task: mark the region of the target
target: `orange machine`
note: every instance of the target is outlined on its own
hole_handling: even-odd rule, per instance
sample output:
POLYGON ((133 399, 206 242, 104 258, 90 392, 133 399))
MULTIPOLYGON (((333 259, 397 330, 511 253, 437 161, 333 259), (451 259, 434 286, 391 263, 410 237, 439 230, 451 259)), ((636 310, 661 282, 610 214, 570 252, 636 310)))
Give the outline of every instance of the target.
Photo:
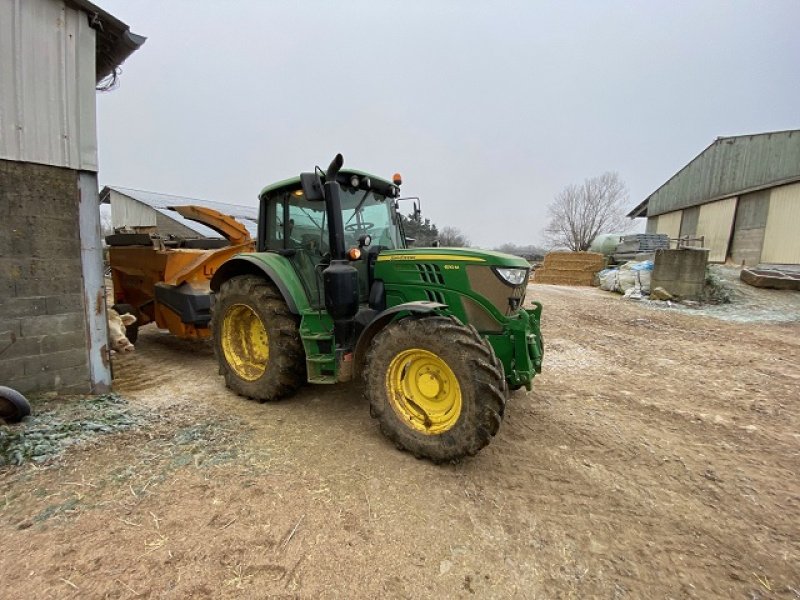
POLYGON ((231 217, 201 206, 189 205, 169 207, 185 217, 203 224, 223 235, 225 239, 165 239, 145 233, 119 233, 107 237, 116 311, 123 313, 129 312, 137 316, 137 323, 128 329, 128 338, 135 342, 138 326, 152 322, 181 338, 204 338, 210 336, 210 280, 218 267, 234 255, 255 250, 255 242, 243 224, 231 217))

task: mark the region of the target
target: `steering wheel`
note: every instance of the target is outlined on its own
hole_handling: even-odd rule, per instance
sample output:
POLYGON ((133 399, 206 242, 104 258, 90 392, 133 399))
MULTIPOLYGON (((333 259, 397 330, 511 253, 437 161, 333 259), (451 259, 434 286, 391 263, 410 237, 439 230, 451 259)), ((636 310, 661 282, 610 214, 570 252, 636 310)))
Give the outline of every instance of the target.
POLYGON ((370 222, 362 222, 360 223, 352 223, 345 226, 345 230, 353 232, 357 232, 366 231, 371 229, 375 227, 375 224, 370 222))

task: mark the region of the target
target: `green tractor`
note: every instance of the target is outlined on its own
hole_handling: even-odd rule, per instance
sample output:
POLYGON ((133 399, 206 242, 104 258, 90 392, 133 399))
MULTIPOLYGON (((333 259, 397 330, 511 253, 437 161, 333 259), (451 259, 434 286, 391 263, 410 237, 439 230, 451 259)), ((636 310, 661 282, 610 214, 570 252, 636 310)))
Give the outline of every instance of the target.
POLYGON ((541 370, 543 345, 540 328, 541 304, 534 302, 532 310, 523 307, 530 265, 521 258, 490 251, 436 247, 407 249, 398 209, 401 181, 398 174, 390 181, 360 171, 342 170, 343 158, 338 154, 325 174, 319 169, 266 187, 260 194, 257 252, 239 255, 222 264, 212 278, 212 323, 215 352, 227 386, 240 395, 265 402, 290 395, 304 383, 333 384, 360 376, 364 379, 371 415, 379 421, 381 431, 400 448, 439 463, 478 453, 499 430, 510 389, 530 388, 533 376, 541 370))

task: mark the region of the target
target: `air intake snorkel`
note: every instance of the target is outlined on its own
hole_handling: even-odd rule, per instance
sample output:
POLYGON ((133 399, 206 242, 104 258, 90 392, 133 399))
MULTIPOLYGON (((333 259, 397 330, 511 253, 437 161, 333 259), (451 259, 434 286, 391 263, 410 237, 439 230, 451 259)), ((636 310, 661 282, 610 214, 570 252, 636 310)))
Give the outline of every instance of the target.
POLYGON ((324 189, 328 222, 331 259, 330 265, 322 272, 325 301, 325 308, 334 320, 334 336, 338 350, 348 350, 352 343, 353 319, 359 309, 359 296, 358 273, 346 258, 344 231, 340 196, 341 188, 336 178, 344 162, 341 154, 337 154, 327 170, 324 189))
POLYGON ((326 204, 326 209, 329 226, 329 237, 331 260, 342 260, 346 259, 346 253, 341 205, 341 187, 337 180, 337 176, 343 165, 344 160, 342 154, 337 154, 329 166, 325 175, 324 192, 326 204))

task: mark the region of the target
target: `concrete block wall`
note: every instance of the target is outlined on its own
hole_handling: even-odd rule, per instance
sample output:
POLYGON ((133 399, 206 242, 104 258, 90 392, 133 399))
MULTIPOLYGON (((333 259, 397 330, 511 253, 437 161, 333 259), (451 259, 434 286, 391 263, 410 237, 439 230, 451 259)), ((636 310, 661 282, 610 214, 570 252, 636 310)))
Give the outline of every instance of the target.
POLYGON ((68 393, 84 393, 90 390, 87 332, 82 290, 82 274, 78 214, 79 198, 78 171, 44 165, 0 160, 0 311, 0 385, 8 385, 24 393, 42 390, 56 390, 68 393))
POLYGON ((704 291, 706 271, 709 253, 709 249, 690 249, 668 250, 660 249, 655 252, 654 268, 651 279, 651 289, 661 287, 673 295, 685 299, 698 300, 702 299, 704 291))

